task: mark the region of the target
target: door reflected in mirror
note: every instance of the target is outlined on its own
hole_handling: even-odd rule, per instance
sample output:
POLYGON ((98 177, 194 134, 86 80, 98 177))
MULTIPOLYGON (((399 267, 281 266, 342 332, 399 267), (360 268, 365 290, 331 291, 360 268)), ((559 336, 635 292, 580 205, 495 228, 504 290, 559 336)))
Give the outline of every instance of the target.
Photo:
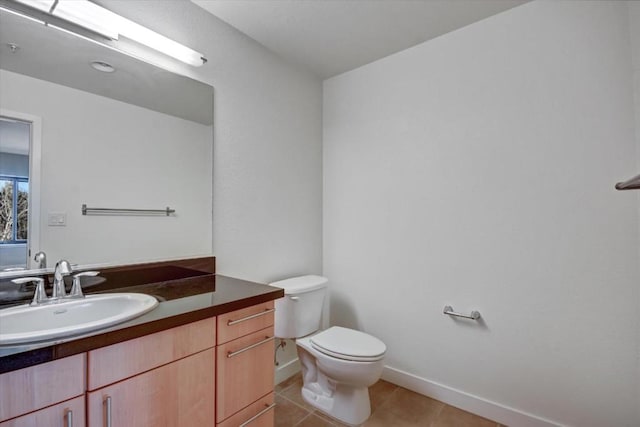
POLYGON ((29 175, 29 157, 31 134, 31 123, 26 122, 9 117, 0 116, 0 270, 5 271, 19 270, 28 268, 29 246, 29 188, 30 184, 29 175))

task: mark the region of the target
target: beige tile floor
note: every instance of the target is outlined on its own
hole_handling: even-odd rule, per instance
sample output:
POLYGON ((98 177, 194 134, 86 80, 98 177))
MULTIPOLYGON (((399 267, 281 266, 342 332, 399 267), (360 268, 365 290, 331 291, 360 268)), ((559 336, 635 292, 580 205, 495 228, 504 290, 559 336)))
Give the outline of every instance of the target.
MULTIPOLYGON (((381 380, 369 389, 372 409, 372 416, 362 425, 366 427, 501 427, 498 423, 461 410, 387 382, 381 380)), ((276 395, 275 422, 276 427, 322 427, 343 426, 345 425, 321 413, 303 401, 300 392, 302 380, 299 374, 276 386, 276 395)))

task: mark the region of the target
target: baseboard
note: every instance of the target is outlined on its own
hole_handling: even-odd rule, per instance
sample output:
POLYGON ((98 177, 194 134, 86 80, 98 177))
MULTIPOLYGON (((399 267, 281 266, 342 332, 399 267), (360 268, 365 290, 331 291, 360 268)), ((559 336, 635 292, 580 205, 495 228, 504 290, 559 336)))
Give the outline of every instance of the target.
POLYGON ((300 371, 300 364, 298 358, 296 358, 287 362, 276 368, 275 373, 275 385, 279 384, 292 376, 296 374, 300 371))
POLYGON ((498 422, 507 426, 520 427, 561 427, 562 425, 553 421, 484 399, 480 397, 425 379, 386 365, 382 375, 382 379, 415 392, 435 399, 450 405, 498 422))

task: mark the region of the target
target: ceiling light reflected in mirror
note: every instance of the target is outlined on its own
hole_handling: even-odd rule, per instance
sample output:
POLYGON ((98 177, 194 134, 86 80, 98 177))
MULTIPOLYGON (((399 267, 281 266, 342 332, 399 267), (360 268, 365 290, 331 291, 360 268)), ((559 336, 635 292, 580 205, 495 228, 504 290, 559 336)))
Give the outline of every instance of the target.
MULTIPOLYGON (((88 30, 108 40, 116 41, 123 37, 138 43, 188 64, 196 67, 201 66, 207 61, 204 55, 194 50, 110 11, 87 0, 13 0, 4 2, 4 9, 30 19, 36 19, 46 25, 51 24, 36 18, 53 16, 88 30), (11 6, 16 4, 29 6, 20 10, 11 10, 11 6), (35 17, 29 15, 29 10, 40 14, 35 17)), ((86 36, 70 31, 80 37, 86 38, 86 36)))

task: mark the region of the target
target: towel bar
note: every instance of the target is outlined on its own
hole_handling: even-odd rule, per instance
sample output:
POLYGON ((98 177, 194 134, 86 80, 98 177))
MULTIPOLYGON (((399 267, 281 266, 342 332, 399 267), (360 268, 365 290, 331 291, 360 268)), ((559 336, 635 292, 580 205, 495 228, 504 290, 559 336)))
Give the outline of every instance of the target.
POLYGON ((455 312, 451 306, 445 306, 443 312, 444 314, 452 316, 465 318, 467 319, 478 320, 481 318, 481 314, 477 311, 472 311, 469 316, 461 313, 455 312))
POLYGON ((103 214, 115 214, 113 215, 122 214, 124 215, 129 214, 139 215, 146 214, 162 214, 168 216, 175 213, 175 209, 171 209, 167 206, 166 209, 137 209, 103 208, 97 208, 87 207, 85 203, 82 206, 82 215, 87 215, 92 213, 103 214))

